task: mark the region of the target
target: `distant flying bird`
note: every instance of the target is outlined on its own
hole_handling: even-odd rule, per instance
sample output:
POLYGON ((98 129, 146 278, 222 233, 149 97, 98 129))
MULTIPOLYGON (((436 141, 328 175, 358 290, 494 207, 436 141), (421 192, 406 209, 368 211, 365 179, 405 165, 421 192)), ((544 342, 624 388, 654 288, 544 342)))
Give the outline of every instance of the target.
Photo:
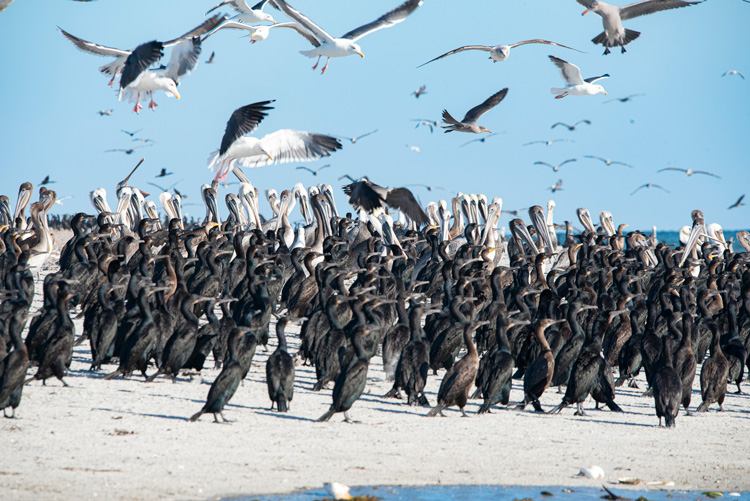
POLYGON ((573 125, 570 125, 566 123, 561 122, 557 122, 551 126, 551 130, 558 126, 562 126, 566 127, 569 131, 575 131, 578 125, 582 123, 584 123, 590 125, 592 121, 585 119, 581 120, 580 120, 573 125))
POLYGON ((422 125, 429 127, 431 133, 433 133, 435 127, 437 127, 439 123, 439 121, 434 121, 423 119, 412 119, 410 120, 418 122, 415 128, 419 128, 422 125))
POLYGON ((408 186, 416 186, 424 188, 428 191, 431 192, 436 189, 446 191, 450 191, 442 187, 426 185, 424 184, 408 184, 404 186, 410 187, 408 186))
POLYGON ((128 155, 132 154, 136 149, 140 149, 146 146, 136 146, 136 147, 124 149, 122 148, 105 150, 105 152, 122 152, 128 155))
POLYGON ((150 143, 156 142, 154 140, 147 138, 133 138, 133 142, 150 143))
POLYGON ((534 165, 543 165, 551 168, 554 172, 558 172, 560 168, 561 167, 568 163, 575 162, 578 160, 575 158, 571 158, 573 159, 568 159, 564 161, 558 165, 553 165, 542 161, 538 161, 534 162, 534 165))
POLYGON ((557 139, 553 140, 538 140, 525 143, 522 145, 525 146, 536 144, 543 144, 546 146, 550 146, 554 143, 559 142, 573 142, 572 140, 564 139, 557 139))
POLYGON ((264 12, 262 10, 268 0, 262 0, 251 7, 247 4, 246 0, 227 0, 220 3, 206 12, 206 15, 220 7, 228 5, 238 13, 230 19, 250 24, 265 22, 277 23, 271 15, 264 12))
POLYGON ((448 52, 418 66, 418 68, 437 60, 467 50, 477 50, 490 52, 489 59, 492 59, 493 63, 505 61, 509 57, 511 49, 520 46, 528 44, 542 44, 558 46, 579 52, 577 49, 553 42, 541 39, 532 39, 523 41, 508 45, 498 45, 494 46, 474 45, 463 46, 448 52))
POLYGON ((97 113, 101 116, 111 116, 113 111, 113 109, 109 108, 111 109, 103 109, 98 111, 97 113))
POLYGON ((325 73, 331 57, 342 57, 356 54, 364 58, 361 48, 355 42, 361 38, 375 31, 392 26, 403 21, 421 4, 423 0, 408 0, 399 6, 383 15, 374 21, 349 31, 340 38, 333 37, 304 15, 292 7, 284 0, 274 0, 274 4, 289 17, 304 28, 309 34, 305 38, 316 48, 299 52, 305 56, 310 58, 318 56, 317 63, 312 67, 315 71, 322 57, 327 57, 326 64, 322 69, 321 74, 325 73))
POLYGON ((674 167, 669 167, 658 170, 657 172, 670 171, 677 171, 685 173, 688 177, 694 174, 701 174, 711 176, 716 178, 721 179, 721 177, 715 174, 711 173, 707 171, 687 169, 685 169, 674 167))
POLYGON ((257 42, 266 40, 270 35, 270 30, 278 28, 288 28, 293 29, 312 42, 310 33, 300 25, 294 22, 280 23, 279 24, 254 26, 230 20, 226 20, 208 33, 202 39, 203 42, 218 31, 226 29, 237 29, 251 32, 246 36, 250 37, 251 45, 257 42))
POLYGON ((743 202, 743 200, 745 196, 745 194, 741 195, 738 200, 733 204, 728 207, 728 209, 731 209, 747 205, 747 204, 743 202))
POLYGON ((350 141, 353 144, 360 140, 361 139, 377 132, 379 130, 377 129, 371 131, 355 137, 335 136, 339 139, 342 139, 350 141))
POLYGON ((487 127, 477 125, 477 120, 485 113, 496 106, 504 99, 509 89, 505 88, 494 94, 488 98, 482 103, 469 110, 460 122, 451 116, 448 111, 444 109, 442 114, 443 122, 449 125, 441 126, 445 133, 455 131, 476 133, 491 132, 487 127))
MULTIPOLYGON (((171 187, 165 188, 162 186, 155 183, 149 182, 146 183, 148 184, 155 187, 159 189, 163 192, 168 192, 173 189, 176 185, 183 181, 184 179, 174 183, 170 186, 171 187)), ((177 190, 173 190, 176 192, 177 194, 177 190)), ((183 198, 185 197, 180 197, 183 198)))
POLYGON ((639 94, 633 94, 620 98, 615 98, 607 100, 603 102, 604 104, 615 101, 618 101, 623 103, 628 102, 634 98, 635 97, 646 95, 641 93, 639 94))
POLYGON ((587 9, 581 15, 592 11, 601 17, 605 31, 592 39, 593 44, 602 44, 605 48, 604 55, 611 53, 609 48, 620 46, 622 53, 626 52, 625 46, 639 36, 640 32, 623 28, 622 21, 664 10, 694 5, 702 2, 674 0, 645 0, 622 7, 611 5, 601 1, 583 0, 576 0, 587 9))
POLYGON ((167 173, 166 168, 162 168, 159 174, 154 177, 163 177, 174 174, 172 172, 168 172, 167 173))
POLYGON ((550 186, 548 189, 553 193, 555 193, 557 191, 562 190, 564 189, 562 185, 563 183, 562 179, 559 179, 556 184, 557 185, 550 186))
POLYGON ((724 77, 728 75, 736 75, 740 76, 743 80, 745 79, 744 75, 740 72, 736 70, 731 70, 724 72, 722 75, 722 77, 724 77))
POLYGON ((551 55, 549 57, 551 62, 557 66, 561 73, 561 75, 566 84, 566 88, 552 88, 551 93, 556 94, 555 98, 560 99, 568 95, 595 95, 599 93, 608 94, 602 86, 593 83, 604 78, 608 78, 609 74, 583 79, 581 75, 580 68, 573 64, 551 55))
POLYGON ((48 175, 40 182, 40 186, 43 186, 49 184, 57 182, 55 181, 50 180, 50 176, 48 175))
POLYGON ((349 196, 349 203, 355 208, 362 208, 369 213, 378 208, 382 208, 384 204, 401 211, 418 224, 429 224, 429 219, 409 189, 405 188, 398 188, 388 189, 371 182, 366 176, 350 184, 343 186, 344 193, 349 196))
POLYGON ((603 162, 604 164, 608 166, 613 165, 622 165, 631 168, 633 168, 633 166, 629 164, 619 161, 615 161, 596 156, 590 155, 583 155, 583 157, 588 158, 595 159, 603 162))
POLYGON ((64 200, 74 198, 71 196, 63 196, 65 197, 58 198, 55 200, 55 204, 62 206, 64 205, 63 202, 64 200))
POLYGON ((132 137, 137 133, 144 129, 139 129, 135 131, 131 132, 123 129, 121 129, 121 131, 132 137))
POLYGON ((425 84, 424 86, 423 84, 420 88, 413 92, 411 94, 415 96, 415 98, 418 98, 422 95, 427 93, 425 84))
POLYGON ((640 186, 629 195, 633 195, 640 190, 644 188, 657 188, 664 191, 670 194, 669 190, 666 189, 659 185, 651 183, 647 183, 640 186))
POLYGON ((406 144, 405 146, 410 149, 410 151, 416 152, 417 153, 421 153, 421 151, 420 147, 412 145, 406 144))
POLYGON ((489 138, 497 135, 501 133, 492 133, 485 136, 484 136, 480 138, 473 139, 461 145, 461 147, 463 147, 467 145, 472 143, 477 142, 485 143, 488 138, 489 140, 489 138))
POLYGON ((310 167, 303 166, 299 166, 295 168, 298 170, 305 170, 311 173, 315 176, 317 176, 319 172, 320 171, 326 168, 330 168, 330 164, 327 164, 315 170, 308 168, 310 167))
POLYGON ((206 62, 206 64, 210 64, 214 63, 215 56, 215 52, 213 50, 209 58, 206 62))
POLYGON ((180 192, 180 191, 175 188, 172 188, 176 195, 178 195, 181 199, 185 199, 188 198, 188 195, 185 195, 180 192))
POLYGON ((273 107, 269 106, 274 100, 253 103, 237 109, 230 116, 218 151, 213 152, 209 160, 209 168, 217 173, 215 180, 223 180, 235 163, 248 167, 258 167, 270 164, 313 161, 329 155, 343 146, 337 138, 327 135, 289 129, 282 129, 259 138, 244 136, 255 131, 262 120, 273 107))

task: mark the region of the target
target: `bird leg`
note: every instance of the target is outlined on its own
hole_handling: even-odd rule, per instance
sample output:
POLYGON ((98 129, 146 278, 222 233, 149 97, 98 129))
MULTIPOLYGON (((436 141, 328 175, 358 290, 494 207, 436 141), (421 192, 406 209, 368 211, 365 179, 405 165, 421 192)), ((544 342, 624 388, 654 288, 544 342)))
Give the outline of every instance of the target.
POLYGON ((603 55, 606 55, 610 53, 610 51, 608 47, 605 47, 605 51, 604 51, 603 55))
MULTIPOLYGON (((568 95, 566 91, 565 93, 555 96, 555 99, 561 99, 568 95)), ((574 129, 569 129, 572 130, 574 129)))
POLYGON ((136 99, 136 103, 132 111, 138 114, 142 107, 140 103, 140 93, 137 93, 136 99))
POLYGON ((625 53, 626 51, 625 47, 623 46, 625 45, 621 46, 621 53, 625 53))
POLYGON ((462 417, 467 417, 467 418, 469 417, 465 412, 464 408, 461 408, 462 417))
POLYGON ((112 77, 108 84, 111 88, 112 87, 115 79, 115 74, 113 73, 112 77))
POLYGON ((583 404, 582 402, 578 402, 577 405, 577 409, 575 413, 573 414, 576 416, 585 416, 585 413, 583 409, 583 404))
POLYGON ((344 414, 345 418, 344 422, 352 424, 359 423, 359 421, 354 421, 356 420, 351 419, 347 412, 345 410, 344 414))
POLYGON ((322 56, 319 56, 315 64, 312 68, 313 70, 317 69, 317 67, 319 63, 322 56))
POLYGON ((321 74, 322 75, 324 74, 328 66, 330 59, 330 57, 328 57, 325 65, 322 69, 321 74))
POLYGON ((223 411, 219 411, 219 415, 220 415, 224 422, 225 423, 231 423, 232 421, 227 419, 223 414, 223 411))
POLYGON ((148 106, 150 109, 155 110, 155 109, 157 106, 153 99, 153 92, 151 91, 149 91, 150 102, 148 106))

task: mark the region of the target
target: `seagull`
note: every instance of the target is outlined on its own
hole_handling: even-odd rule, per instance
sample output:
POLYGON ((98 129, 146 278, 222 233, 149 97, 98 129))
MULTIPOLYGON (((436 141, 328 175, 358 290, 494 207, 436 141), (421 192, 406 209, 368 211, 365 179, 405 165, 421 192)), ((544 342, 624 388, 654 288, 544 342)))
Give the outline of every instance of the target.
POLYGON ((656 184, 651 183, 647 183, 640 186, 629 195, 633 195, 640 190, 644 188, 657 188, 662 190, 670 194, 669 190, 667 190, 661 186, 656 184))
POLYGON ((608 166, 613 165, 622 165, 631 168, 633 168, 633 166, 629 164, 619 161, 615 161, 596 156, 590 155, 583 155, 583 157, 588 158, 600 160, 608 166))
POLYGON ((418 98, 422 95, 427 93, 425 84, 424 86, 423 84, 420 88, 413 92, 411 94, 415 96, 415 98, 418 98))
POLYGON ((293 29, 303 36, 309 39, 310 33, 295 22, 291 22, 268 25, 262 25, 254 26, 239 22, 230 20, 226 20, 219 25, 204 36, 201 41, 203 42, 218 31, 225 29, 237 29, 250 31, 249 35, 251 44, 265 40, 269 37, 271 29, 278 28, 289 28, 293 29))
POLYGON ((707 171, 687 169, 685 169, 674 167, 667 167, 657 171, 657 172, 670 171, 677 171, 684 172, 688 177, 694 174, 701 174, 711 176, 716 178, 721 179, 721 177, 715 174, 711 173, 707 171))
POLYGON ((50 176, 48 175, 40 182, 40 186, 43 186, 49 184, 57 182, 55 181, 50 180, 50 176))
POLYGON ((66 196, 64 197, 58 198, 55 200, 55 204, 62 206, 64 205, 63 202, 63 200, 74 198, 71 196, 66 196))
POLYGON ((534 165, 542 165, 550 167, 554 172, 558 172, 560 168, 561 167, 568 163, 575 162, 578 160, 575 158, 571 158, 573 159, 568 159, 564 161, 558 165, 553 165, 545 162, 539 161, 534 162, 534 165))
POLYGON ((377 129, 371 131, 355 137, 335 136, 336 138, 340 139, 344 139, 349 141, 353 144, 360 140, 361 139, 377 132, 379 130, 377 129))
POLYGON ((209 58, 206 62, 206 64, 213 64, 214 62, 215 57, 215 53, 213 50, 209 58))
POLYGON ((317 176, 319 172, 320 171, 326 168, 330 168, 330 164, 325 164, 327 165, 322 166, 316 170, 310 169, 309 167, 303 166, 299 166, 295 168, 298 170, 305 170, 313 174, 313 176, 317 176))
MULTIPOLYGON (((176 185, 183 181, 184 179, 177 182, 176 182, 169 187, 165 188, 155 183, 149 182, 146 183, 148 184, 155 187, 159 189, 163 192, 168 192, 173 189, 176 185)), ((178 193, 176 189, 174 193, 178 193)), ((187 198, 182 196, 181 196, 181 198, 187 198)))
POLYGON ((618 101, 623 103, 628 102, 634 98, 635 97, 641 96, 645 95, 641 93, 639 94, 633 94, 620 98, 615 98, 604 101, 604 104, 615 101, 618 101))
POLYGON ((154 140, 147 138, 133 138, 132 141, 135 142, 147 143, 151 143, 155 142, 154 140))
POLYGON ((417 153, 421 153, 421 151, 420 147, 407 144, 405 146, 410 149, 410 151, 416 152, 417 153))
POLYGON ((415 128, 419 128, 422 125, 429 127, 431 133, 433 133, 435 127, 437 127, 439 123, 438 121, 434 121, 423 119, 411 119, 411 121, 414 121, 418 122, 415 128))
POLYGON ((134 137, 134 135, 142 130, 144 129, 139 129, 135 131, 131 132, 123 129, 121 129, 121 131, 132 137, 134 137))
POLYGON ((722 77, 729 75, 736 75, 740 76, 743 80, 745 79, 744 75, 740 72, 736 70, 731 70, 724 72, 722 75, 722 77))
POLYGON ((274 0, 275 5, 287 15, 309 32, 305 38, 316 48, 299 52, 305 56, 318 58, 313 70, 317 68, 321 57, 327 57, 325 65, 322 69, 321 74, 325 73, 331 57, 342 57, 356 54, 364 58, 363 54, 359 45, 354 42, 375 31, 392 26, 403 21, 421 4, 423 0, 408 0, 396 8, 383 15, 374 21, 349 31, 340 38, 334 38, 308 18, 292 7, 284 0, 274 0))
POLYGON ((501 102, 505 97, 509 88, 505 88, 488 98, 482 103, 469 110, 460 122, 453 118, 445 108, 442 114, 443 121, 448 125, 440 126, 445 129, 445 133, 454 131, 478 133, 486 132, 490 133, 491 131, 483 126, 476 125, 477 120, 485 113, 501 102))
POLYGON ((123 152, 128 155, 132 154, 136 149, 140 149, 146 146, 136 146, 136 147, 125 149, 119 148, 121 149, 113 149, 105 150, 105 152, 123 152))
POLYGON ((343 186, 344 193, 349 196, 349 203, 355 208, 361 208, 368 212, 383 207, 384 204, 397 209, 401 211, 418 224, 429 224, 429 219, 422 209, 410 190, 406 188, 398 188, 388 189, 373 183, 365 176, 359 180, 354 181, 350 184, 343 186))
POLYGON ((562 185, 562 179, 559 179, 556 184, 557 185, 550 186, 548 189, 553 193, 555 193, 557 191, 562 190, 564 189, 562 185))
POLYGON ((474 45, 463 46, 448 52, 418 66, 418 68, 437 60, 462 51, 471 50, 478 50, 490 53, 489 59, 493 59, 493 63, 505 61, 509 57, 511 49, 520 46, 528 44, 544 44, 557 46, 580 52, 579 50, 557 43, 541 39, 531 39, 529 40, 521 41, 511 45, 498 45, 494 46, 474 45))
POLYGON ((562 122, 558 122, 552 125, 551 128, 552 129, 559 125, 566 127, 569 131, 575 131, 578 125, 582 123, 584 123, 590 125, 592 121, 585 119, 581 120, 580 120, 573 125, 570 125, 562 122))
POLYGON ((675 0, 645 0, 622 7, 611 5, 601 1, 583 0, 576 0, 587 9, 581 15, 593 12, 601 16, 605 31, 592 39, 593 44, 602 44, 605 48, 604 55, 610 54, 610 47, 620 46, 622 54, 626 52, 625 45, 638 38, 640 32, 623 28, 622 21, 664 10, 689 6, 702 2, 675 0))
POLYGON ((728 207, 728 209, 731 209, 747 205, 747 204, 743 202, 743 200, 745 196, 745 194, 741 195, 738 200, 733 204, 728 207))
POLYGON ((318 160, 341 148, 341 144, 337 138, 327 135, 289 129, 282 129, 259 138, 244 136, 254 131, 272 107, 268 105, 275 101, 271 100, 258 102, 244 106, 235 110, 228 120, 219 150, 213 153, 209 159, 209 168, 217 172, 215 180, 224 180, 235 162, 246 167, 257 167, 275 163, 318 160))
MULTIPOLYGON (((110 75, 111 79, 108 84, 109 86, 113 85, 115 79, 122 74, 127 60, 134 51, 114 48, 105 46, 84 40, 73 35, 58 27, 62 34, 75 45, 78 49, 95 55, 111 57, 115 57, 114 61, 99 68, 100 72, 110 75)), ((177 38, 163 43, 162 47, 168 47, 197 36, 200 36, 210 31, 223 21, 223 17, 218 15, 204 21, 201 25, 177 38)))
POLYGON ((559 142, 573 142, 572 140, 564 139, 556 139, 554 140, 539 140, 533 141, 523 144, 523 146, 526 146, 534 144, 543 144, 546 146, 550 146, 554 143, 559 142))
POLYGON ((255 23, 266 22, 276 23, 271 15, 263 12, 262 9, 269 0, 262 0, 256 4, 250 7, 245 0, 227 0, 220 3, 206 12, 206 15, 220 7, 227 5, 231 6, 237 13, 236 15, 231 18, 242 22, 251 24, 255 23))
POLYGON ((499 133, 492 133, 482 137, 481 138, 473 139, 461 145, 461 147, 463 147, 469 144, 474 142, 478 142, 485 143, 487 139, 496 135, 501 134, 499 133))
POLYGON ((552 88, 551 93, 556 94, 555 98, 560 99, 568 95, 594 95, 600 93, 607 95, 607 93, 602 86, 593 83, 604 78, 608 78, 609 74, 582 79, 580 69, 575 65, 554 56, 550 55, 549 59, 560 69, 562 77, 566 83, 566 88, 552 88))
POLYGON ((113 111, 113 109, 109 108, 111 109, 103 109, 98 111, 97 113, 101 116, 111 116, 113 111))
MULTIPOLYGON (((165 177, 173 174, 172 172, 168 172, 167 173, 166 168, 162 168, 159 174, 154 177, 165 177)), ((169 190, 165 190, 163 191, 167 191, 169 190)))
POLYGON ((424 188, 428 191, 431 192, 436 189, 446 191, 450 191, 442 187, 426 185, 424 184, 408 184, 404 186, 410 187, 408 186, 416 186, 424 188))

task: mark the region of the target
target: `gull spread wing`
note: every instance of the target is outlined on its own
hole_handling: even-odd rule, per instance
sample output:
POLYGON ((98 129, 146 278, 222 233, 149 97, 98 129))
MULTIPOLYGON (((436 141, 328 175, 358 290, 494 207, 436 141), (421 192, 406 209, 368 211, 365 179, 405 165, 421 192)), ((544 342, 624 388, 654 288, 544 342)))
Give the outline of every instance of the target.
POLYGON ((603 74, 603 75, 594 77, 590 77, 583 80, 588 83, 593 83, 601 79, 610 77, 609 74, 603 74))
POLYGON ((274 28, 288 28, 292 29, 309 41, 314 47, 318 47, 321 45, 319 40, 309 31, 302 26, 294 22, 288 22, 286 23, 280 23, 270 26, 269 25, 269 29, 274 28))
POLYGON ((162 43, 164 47, 169 47, 178 43, 186 39, 190 39, 194 37, 199 37, 214 29, 227 19, 219 13, 205 21, 200 25, 179 37, 162 43))
POLYGON ((288 16, 307 30, 320 42, 328 42, 332 43, 334 39, 330 35, 308 18, 292 7, 284 0, 272 0, 275 5, 288 16))
POLYGON ((79 49, 85 52, 97 55, 104 56, 118 57, 123 56, 128 56, 131 51, 109 47, 87 41, 73 35, 58 27, 61 33, 79 49))
POLYGON ((206 14, 211 12, 222 6, 227 5, 231 6, 236 12, 241 13, 249 13, 251 9, 250 8, 245 0, 225 0, 207 11, 206 14))
POLYGON ((273 109, 269 104, 276 100, 269 100, 255 103, 239 108, 233 112, 228 121, 226 127, 219 151, 219 155, 225 154, 232 144, 240 137, 255 130, 264 117, 267 115, 266 111, 273 109))
POLYGON ((259 145, 267 155, 263 153, 238 159, 239 163, 246 167, 258 167, 262 165, 302 161, 303 162, 316 160, 330 155, 330 153, 343 147, 338 139, 327 135, 287 129, 282 129, 267 135, 260 139, 259 145), (268 158, 269 154, 273 159, 268 158))
POLYGON ((199 56, 201 52, 201 44, 199 36, 189 40, 185 40, 176 45, 172 51, 169 63, 164 74, 176 82, 174 83, 179 83, 180 78, 186 75, 194 69, 197 65, 199 56))
POLYGON ((579 68, 575 65, 554 56, 550 55, 549 59, 560 69, 562 77, 568 86, 579 85, 584 83, 579 68))
POLYGON ((689 6, 690 6, 701 2, 676 0, 647 0, 639 2, 620 8, 620 19, 625 20, 630 19, 664 10, 689 6))
POLYGON ((462 121, 464 123, 475 123, 479 118, 482 115, 500 103, 505 97, 509 88, 505 88, 491 96, 481 104, 469 110, 464 117, 462 121))
POLYGON ((407 16, 413 12, 418 6, 422 4, 422 0, 408 0, 401 5, 381 16, 375 21, 359 27, 344 34, 341 38, 346 38, 355 41, 363 37, 368 34, 381 29, 390 27, 405 20, 407 16))
POLYGON ((138 78, 140 74, 160 60, 163 55, 163 43, 156 41, 151 41, 140 45, 133 50, 126 60, 120 82, 121 89, 125 88, 138 78))
POLYGON ((494 48, 490 46, 478 45, 466 45, 468 46, 463 46, 443 54, 422 64, 417 67, 418 68, 437 60, 463 51, 470 50, 479 50, 489 52, 494 48))
POLYGON ((514 44, 510 45, 510 48, 515 48, 515 47, 527 44, 544 44, 557 46, 565 48, 579 52, 583 52, 578 50, 571 47, 567 46, 554 42, 542 39, 531 39, 529 40, 521 41, 514 44))

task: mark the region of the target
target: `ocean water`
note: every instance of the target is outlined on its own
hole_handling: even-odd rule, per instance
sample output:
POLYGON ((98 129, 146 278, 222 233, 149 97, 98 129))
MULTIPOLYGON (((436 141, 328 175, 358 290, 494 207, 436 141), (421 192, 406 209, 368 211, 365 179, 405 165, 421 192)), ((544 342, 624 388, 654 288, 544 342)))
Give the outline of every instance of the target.
MULTIPOLYGON (((459 500, 484 501, 591 501, 603 499, 612 499, 648 501, 673 501, 688 500, 692 501, 711 499, 706 491, 650 490, 619 489, 614 486, 606 486, 617 498, 612 498, 602 488, 580 487, 546 487, 475 485, 456 485, 451 486, 372 486, 352 487, 350 492, 354 496, 371 496, 384 501, 436 501, 459 500)), ((230 498, 234 501, 310 501, 330 499, 330 494, 323 488, 281 495, 230 498)), ((722 492, 722 499, 748 499, 748 493, 722 492)))

